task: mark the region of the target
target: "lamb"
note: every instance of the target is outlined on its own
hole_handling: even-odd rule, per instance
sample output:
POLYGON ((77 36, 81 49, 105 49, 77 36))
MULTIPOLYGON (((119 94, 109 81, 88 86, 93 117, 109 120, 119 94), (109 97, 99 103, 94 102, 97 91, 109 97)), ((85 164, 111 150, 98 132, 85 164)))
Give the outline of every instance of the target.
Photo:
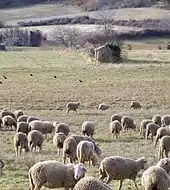
POLYGON ((29 182, 30 186, 29 189, 32 190, 39 190, 44 186, 48 188, 64 188, 64 190, 69 190, 70 187, 73 190, 73 189, 75 185, 79 180, 85 176, 85 172, 87 171, 85 167, 82 163, 74 165, 75 164, 69 164, 65 165, 54 160, 47 160, 49 161, 45 161, 39 162, 35 164, 30 168, 28 173, 29 177, 29 182))
POLYGON ((170 125, 170 115, 165 115, 164 116, 163 115, 161 119, 162 127, 170 125))
POLYGON ((160 126, 161 126, 161 116, 159 115, 154 115, 152 118, 152 122, 160 126))
POLYGON ((167 125, 167 127, 160 127, 157 131, 155 140, 154 147, 156 147, 158 140, 162 138, 164 136, 169 135, 170 137, 170 129, 167 125))
POLYGON ((98 110, 104 111, 109 109, 109 106, 104 103, 102 103, 98 105, 98 110))
POLYGON ((141 104, 137 101, 132 101, 130 105, 130 108, 139 109, 143 108, 142 107, 141 104))
POLYGON ((92 138, 94 133, 95 127, 94 122, 90 121, 85 121, 82 125, 82 131, 83 135, 86 135, 91 137, 92 138))
POLYGON ((151 134, 151 139, 153 142, 153 136, 157 136, 156 135, 158 128, 160 128, 160 126, 154 123, 148 123, 146 127, 146 141, 148 138, 149 134, 151 134))
POLYGON ((77 151, 76 149, 77 155, 77 157, 79 161, 79 163, 83 163, 83 165, 85 161, 88 161, 89 163, 89 168, 90 166, 90 161, 91 161, 93 166, 95 166, 97 164, 98 158, 97 160, 97 155, 95 151, 94 144, 92 142, 86 141, 80 141, 77 146, 77 151))
POLYGON ((154 189, 161 190, 168 190, 168 187, 170 187, 170 182, 169 177, 167 173, 169 172, 170 166, 170 160, 166 158, 167 159, 162 159, 154 166, 149 167, 143 174, 141 179, 142 185, 145 189, 146 190, 150 190, 154 189))
POLYGON ((143 119, 140 125, 140 130, 139 135, 142 135, 143 137, 147 136, 145 135, 146 131, 146 127, 148 123, 152 123, 152 120, 148 119, 144 119, 144 121, 143 119))
POLYGON ((59 123, 56 125, 54 125, 55 129, 55 133, 57 133, 61 132, 65 134, 67 137, 69 135, 70 129, 68 124, 63 123, 59 123))
POLYGON ((115 120, 119 120, 117 121, 121 122, 122 116, 118 114, 113 114, 111 117, 111 122, 115 120))
POLYGON ((120 132, 122 129, 121 123, 117 120, 115 120, 111 122, 110 125, 110 130, 112 134, 115 134, 117 140, 119 133, 120 135, 120 132))
POLYGON ((53 142, 54 146, 55 146, 59 149, 58 153, 60 154, 60 149, 64 148, 63 147, 63 144, 66 138, 66 135, 64 133, 60 132, 58 133, 56 133, 53 138, 53 142))
POLYGON ((159 148, 159 154, 158 159, 161 160, 159 159, 163 158, 163 154, 165 151, 165 155, 168 159, 168 154, 170 150, 170 136, 163 136, 160 141, 159 148))
POLYGON ((3 126, 7 128, 8 131, 10 126, 11 128, 12 131, 12 127, 13 125, 16 129, 17 128, 17 124, 13 117, 9 115, 5 115, 2 119, 3 126))
POLYGON ((14 144, 16 155, 21 154, 21 153, 23 149, 23 153, 26 154, 24 153, 29 151, 28 142, 27 136, 23 133, 21 132, 19 132, 15 134, 14 137, 14 144))
POLYGON ((79 100, 78 102, 68 102, 66 105, 67 112, 68 114, 71 110, 76 112, 77 114, 77 108, 78 108, 80 104, 79 100))
POLYGON ((4 116, 9 116, 7 115, 11 116, 16 122, 16 117, 14 113, 10 111, 4 110, 2 110, 0 114, 0 116, 1 120, 4 116))
POLYGON ((22 110, 16 110, 14 113, 17 120, 18 118, 19 117, 25 114, 23 112, 22 110))
POLYGON ((129 179, 133 180, 134 183, 137 190, 136 178, 138 173, 141 169, 146 169, 148 168, 148 164, 146 158, 144 157, 142 157, 136 160, 131 159, 118 156, 109 156, 111 157, 106 157, 102 160, 100 164, 99 171, 100 175, 99 180, 103 180, 106 176, 107 178, 106 184, 107 182, 107 184, 111 182, 113 179, 116 180, 120 180, 119 186, 119 190, 121 190, 122 186, 122 183, 124 179, 129 179))
POLYGON ((17 122, 27 122, 27 120, 29 116, 27 115, 22 115, 17 118, 17 122))
POLYGON ((74 190, 81 190, 79 189, 84 190, 113 190, 110 187, 101 181, 97 179, 96 179, 93 177, 85 177, 83 178, 77 182, 74 188, 74 190))
POLYGON ((27 123, 29 123, 36 120, 41 120, 37 117, 33 116, 29 116, 27 119, 27 123))
POLYGON ((136 125, 134 123, 133 119, 128 116, 123 116, 121 120, 121 123, 124 130, 132 129, 136 130, 136 125))
POLYGON ((17 124, 17 130, 15 131, 19 132, 22 132, 26 134, 27 136, 28 132, 28 123, 26 122, 20 122, 18 123, 17 124))
POLYGON ((30 151, 36 151, 37 146, 39 149, 38 148, 39 153, 42 148, 42 146, 44 139, 44 138, 42 134, 42 133, 37 130, 33 130, 29 132, 28 135, 28 144, 30 148, 30 151))

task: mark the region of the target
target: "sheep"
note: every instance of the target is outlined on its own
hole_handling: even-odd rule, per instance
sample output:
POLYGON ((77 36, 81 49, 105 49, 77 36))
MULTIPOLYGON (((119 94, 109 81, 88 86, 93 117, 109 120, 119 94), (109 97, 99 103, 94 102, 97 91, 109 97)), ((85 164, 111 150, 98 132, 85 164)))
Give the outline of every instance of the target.
POLYGON ((170 181, 167 173, 169 173, 170 169, 170 159, 166 158, 165 158, 163 159, 162 159, 154 166, 149 167, 143 174, 141 179, 142 185, 145 189, 146 190, 150 190, 154 189, 161 190, 168 190, 168 187, 170 187, 170 181))
POLYGON ((65 134, 67 137, 69 135, 70 129, 68 124, 63 123, 59 123, 55 125, 54 124, 55 129, 55 133, 57 133, 61 132, 65 134))
POLYGON ((154 147, 156 147, 158 140, 162 138, 164 136, 169 135, 170 137, 170 129, 167 125, 167 127, 160 127, 157 131, 155 140, 154 147))
POLYGON ((44 140, 44 138, 42 134, 42 133, 37 130, 33 130, 29 132, 28 135, 28 144, 30 148, 30 151, 36 151, 37 146, 39 148, 38 152, 39 151, 42 149, 42 144, 44 140))
POLYGON ((26 122, 20 122, 18 123, 17 124, 17 130, 15 131, 19 132, 22 132, 26 134, 27 136, 28 132, 28 123, 26 122))
POLYGON ((124 179, 129 179, 133 180, 134 183, 137 190, 136 178, 138 173, 141 169, 146 169, 148 168, 148 164, 146 158, 144 157, 142 157, 136 160, 131 159, 118 156, 109 156, 111 157, 106 157, 101 161, 99 169, 100 177, 99 175, 99 180, 103 180, 106 176, 107 178, 106 184, 107 182, 107 184, 111 182, 113 179, 116 180, 120 180, 119 186, 119 190, 121 190, 122 186, 122 183, 124 179))
POLYGON ((90 161, 91 161, 93 166, 95 166, 96 165, 98 160, 97 158, 97 154, 96 154, 93 142, 85 141, 80 141, 77 146, 77 151, 76 149, 77 155, 77 156, 79 163, 83 163, 83 165, 85 161, 88 161, 89 163, 89 168, 90 166, 90 161))
POLYGON ((69 164, 65 165, 54 160, 47 160, 49 161, 45 161, 39 162, 35 164, 30 168, 28 173, 29 179, 29 189, 32 190, 40 190, 42 186, 44 186, 48 188, 64 188, 64 190, 69 190, 70 187, 73 190, 73 189, 75 185, 79 180, 85 176, 85 172, 87 171, 85 167, 82 163, 74 165, 75 164, 69 164))
POLYGON ((81 190, 79 189, 84 190, 113 190, 110 187, 101 181, 93 177, 85 177, 83 178, 77 182, 73 190, 81 190))
POLYGON ((143 108, 142 107, 141 104, 137 101, 132 101, 130 105, 130 108, 139 109, 143 108))
POLYGON ((91 137, 92 138, 94 133, 95 127, 94 122, 90 121, 85 121, 84 123, 83 121, 82 127, 82 131, 83 135, 86 135, 91 137))
POLYGON ((0 116, 1 120, 4 116, 10 115, 15 121, 17 120, 15 114, 13 112, 5 110, 3 110, 0 112, 0 116))
POLYGON ((117 140, 119 133, 120 135, 120 132, 122 129, 121 123, 117 120, 115 120, 111 122, 110 125, 110 130, 112 134, 115 134, 117 140))
POLYGON ((168 154, 170 150, 170 136, 163 136, 160 141, 159 148, 159 152, 158 157, 159 161, 162 157, 163 159, 163 154, 165 151, 165 155, 168 159, 168 154))
POLYGON ((15 126, 13 127, 17 128, 17 124, 13 117, 9 115, 5 115, 2 119, 3 126, 7 128, 8 130, 10 126, 11 128, 12 131, 12 126, 15 126))
POLYGON ((104 111, 109 109, 109 106, 103 103, 102 103, 98 105, 98 110, 104 111))
POLYGON ((170 115, 165 115, 164 116, 163 115, 161 119, 162 127, 170 125, 170 115))
POLYGON ((146 127, 148 123, 152 123, 152 120, 148 119, 144 119, 144 121, 143 119, 140 125, 140 130, 139 135, 143 135, 141 136, 145 137, 146 127))
POLYGON ((22 110, 16 110, 14 113, 17 120, 18 118, 19 117, 25 114, 23 112, 22 110))
POLYGON ((159 115, 154 115, 152 118, 152 122, 160 126, 161 126, 161 116, 159 115))
POLYGON ((2 175, 2 171, 5 165, 2 159, 0 159, 0 178, 2 175))
POLYGON ((23 150, 24 155, 26 151, 27 152, 29 151, 28 142, 27 136, 23 133, 21 132, 19 132, 15 134, 14 137, 14 146, 16 154, 16 155, 21 154, 22 150, 23 150))
POLYGON ((118 114, 113 114, 111 117, 111 122, 115 120, 119 120, 117 121, 121 122, 122 116, 118 114))
POLYGON ((146 127, 146 133, 145 131, 146 139, 147 140, 150 133, 151 135, 151 139, 153 142, 153 136, 157 136, 156 135, 158 128, 160 128, 160 126, 154 123, 148 123, 146 127))
POLYGON ((55 146, 59 149, 58 153, 60 154, 60 149, 64 148, 63 147, 63 144, 66 138, 66 135, 64 133, 60 132, 58 133, 56 133, 53 138, 53 142, 54 146, 55 146))
POLYGON ((124 130, 127 129, 127 130, 131 128, 132 129, 136 130, 136 126, 133 121, 133 119, 128 116, 123 116, 121 120, 121 123, 124 130))
POLYGON ((80 104, 79 100, 78 102, 68 102, 66 105, 67 112, 68 114, 71 110, 76 112, 77 114, 77 108, 78 108, 80 104))
POLYGON ((22 115, 17 118, 17 122, 27 122, 27 120, 29 116, 27 115, 22 115))
POLYGON ((27 123, 29 123, 35 120, 41 120, 37 117, 33 116, 29 116, 27 119, 27 123))
POLYGON ((29 131, 33 130, 37 130, 41 132, 43 135, 44 133, 46 138, 47 134, 48 133, 52 133, 54 129, 54 127, 52 122, 46 121, 35 120, 29 123, 29 131))
POLYGON ((70 136, 71 137, 66 138, 63 144, 63 162, 65 165, 66 161, 66 157, 68 156, 70 160, 70 163, 75 163, 76 159, 77 159, 76 154, 77 143, 75 139, 70 136))

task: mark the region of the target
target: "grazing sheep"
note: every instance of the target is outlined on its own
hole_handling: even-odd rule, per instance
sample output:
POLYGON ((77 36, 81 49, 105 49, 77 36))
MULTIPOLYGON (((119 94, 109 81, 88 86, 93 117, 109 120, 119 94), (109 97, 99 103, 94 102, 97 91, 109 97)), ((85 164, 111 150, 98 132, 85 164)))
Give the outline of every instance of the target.
POLYGON ((76 112, 77 114, 77 109, 80 104, 79 100, 78 102, 68 102, 66 105, 67 112, 68 114, 71 110, 76 112))
POLYGON ((151 133, 151 139, 153 142, 153 136, 157 136, 156 135, 158 128, 160 128, 160 126, 154 123, 148 123, 146 127, 146 134, 145 132, 146 136, 146 140, 148 140, 149 133, 150 135, 151 133))
POLYGON ((55 129, 55 133, 57 133, 61 132, 65 134, 67 137, 69 135, 70 129, 68 124, 63 123, 59 123, 55 125, 54 124, 55 129))
POLYGON ((109 156, 111 157, 106 157, 102 160, 100 164, 99 171, 100 175, 99 180, 103 180, 106 176, 107 178, 106 184, 107 182, 107 184, 111 182, 113 179, 116 180, 120 180, 119 186, 119 190, 121 190, 123 181, 125 179, 129 179, 133 180, 134 183, 137 190, 136 178, 138 173, 141 169, 146 169, 148 168, 148 164, 146 158, 144 157, 142 157, 136 160, 131 159, 118 156, 109 156))
POLYGON ((120 135, 120 132, 122 129, 121 123, 117 120, 115 120, 111 122, 110 125, 110 129, 111 133, 115 135, 116 137, 117 140, 119 133, 120 135))
POLYGON ((163 158, 163 154, 165 151, 165 155, 168 159, 168 154, 170 150, 170 136, 163 136, 160 141, 159 148, 159 154, 158 159, 161 160, 159 159, 163 158))
POLYGON ((15 134, 14 137, 14 144, 16 155, 21 154, 21 153, 23 149, 23 153, 26 154, 24 153, 29 151, 28 145, 28 141, 27 137, 24 133, 20 132, 19 132, 15 134))
POLYGON ((2 120, 3 126, 6 127, 6 128, 8 131, 10 126, 11 128, 12 131, 12 126, 14 126, 16 130, 17 126, 17 124, 13 117, 9 115, 7 115, 3 117, 2 120))
POLYGON ((26 134, 27 136, 28 132, 28 123, 26 122, 20 122, 18 123, 17 124, 17 130, 15 131, 19 132, 22 132, 26 134))
POLYGON ((86 141, 80 141, 77 146, 77 151, 76 149, 77 155, 77 157, 79 161, 79 163, 83 163, 83 165, 85 161, 88 161, 89 163, 89 168, 90 166, 90 161, 91 161, 93 166, 95 166, 97 164, 98 158, 97 160, 97 155, 95 151, 94 144, 92 142, 86 141))
POLYGON ((162 127, 170 125, 170 115, 165 115, 164 116, 163 115, 161 119, 162 127))
POLYGON ((42 133, 37 130, 33 130, 29 132, 28 135, 28 144, 30 148, 30 151, 36 151, 37 146, 39 148, 38 152, 39 151, 42 149, 42 144, 44 140, 44 138, 42 134, 42 133))
POLYGON ((140 125, 140 130, 139 135, 142 135, 143 137, 147 136, 145 135, 146 131, 146 128, 147 124, 152 123, 152 120, 148 119, 144 119, 144 121, 143 119, 140 125))
POLYGON ((109 109, 109 106, 103 103, 102 103, 98 105, 98 110, 104 111, 109 109))
POLYGON ((1 119, 5 116, 9 116, 7 115, 11 116, 16 122, 16 117, 14 113, 10 111, 4 110, 3 109, 0 113, 0 117, 1 119))
POLYGON ((137 101, 132 101, 130 105, 130 108, 139 109, 143 108, 142 107, 141 104, 137 101))
POLYGON ((52 122, 46 121, 35 120, 29 123, 29 131, 33 130, 37 130, 41 132, 43 135, 44 133, 46 138, 47 134, 48 133, 52 133, 54 129, 54 127, 52 122))
POLYGON ((60 154, 60 149, 64 148, 63 147, 63 144, 66 138, 66 135, 64 133, 60 132, 58 133, 56 133, 53 138, 53 142, 54 146, 55 146, 59 149, 58 153, 60 154))
POLYGON ((29 123, 36 120, 41 120, 37 117, 33 116, 29 116, 27 119, 27 123, 29 123))
POLYGON ((83 135, 86 135, 91 137, 92 138, 94 133, 95 127, 94 122, 90 121, 85 121, 82 125, 82 131, 83 135))
POLYGON ((2 175, 2 171, 5 165, 3 161, 2 160, 1 158, 0 160, 0 178, 2 175))
POLYGON ((30 186, 29 189, 32 190, 40 190, 42 186, 44 186, 48 188, 64 188, 64 190, 69 190, 70 187, 73 190, 73 189, 75 185, 79 180, 85 176, 86 169, 84 165, 82 163, 74 165, 75 164, 69 164, 65 165, 54 160, 49 160, 47 161, 39 162, 33 165, 30 169, 28 173, 29 177, 29 182, 30 186))
POLYGON ((153 190, 151 189, 160 190, 168 190, 168 187, 170 187, 170 182, 169 177, 167 173, 169 173, 170 169, 170 159, 166 158, 162 159, 154 166, 149 167, 143 174, 142 177, 141 182, 142 180, 142 185, 145 189, 146 190, 153 190))
POLYGON ((111 122, 115 120, 119 120, 117 121, 121 122, 122 116, 118 114, 113 114, 111 117, 111 122))
POLYGON ((93 177, 85 177, 83 178, 77 182, 74 188, 74 190, 113 190, 110 187, 101 181, 97 179, 96 179, 93 177))
POLYGON ((16 110, 14 113, 17 120, 18 118, 19 117, 25 114, 23 112, 22 110, 16 110))
POLYGON ((154 115, 152 118, 152 122, 160 126, 161 126, 161 116, 159 115, 154 115))
POLYGON ((63 162, 65 165, 66 161, 66 157, 69 157, 70 161, 70 163, 75 163, 76 159, 77 159, 76 154, 77 143, 75 139, 70 136, 71 137, 66 138, 63 144, 63 162))
POLYGON ((157 131, 155 140, 154 147, 156 147, 158 140, 162 138, 164 136, 169 135, 170 137, 170 129, 167 125, 166 127, 160 127, 157 131))
POLYGON ((128 116, 123 116, 121 120, 121 123, 124 130, 132 129, 136 130, 136 125, 134 123, 133 119, 128 116))
POLYGON ((27 122, 27 120, 29 116, 27 115, 22 115, 18 117, 17 122, 27 122))

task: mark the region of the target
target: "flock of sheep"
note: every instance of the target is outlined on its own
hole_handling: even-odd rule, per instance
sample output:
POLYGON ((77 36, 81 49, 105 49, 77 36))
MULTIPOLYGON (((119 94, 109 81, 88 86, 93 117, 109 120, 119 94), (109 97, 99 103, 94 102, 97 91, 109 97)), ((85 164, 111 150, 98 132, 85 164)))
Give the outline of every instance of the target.
MULTIPOLYGON (((50 188, 63 188, 66 190, 72 189, 77 190, 112 190, 108 185, 112 180, 119 180, 119 190, 122 188, 123 179, 132 179, 137 190, 136 178, 141 169, 145 169, 141 179, 142 185, 145 190, 167 190, 170 185, 170 179, 168 175, 170 168, 170 159, 168 159, 168 153, 170 150, 170 115, 165 115, 161 117, 160 115, 154 115, 152 119, 146 119, 141 122, 140 129, 140 135, 147 139, 150 135, 153 142, 153 137, 155 136, 154 147, 160 138, 158 163, 154 166, 148 167, 148 163, 146 158, 142 157, 135 160, 128 158, 117 156, 110 156, 106 157, 99 163, 99 157, 103 153, 93 138, 93 135, 95 131, 95 124, 91 121, 85 121, 82 125, 82 135, 73 134, 69 136, 70 128, 68 124, 40 120, 38 117, 25 115, 22 110, 18 110, 13 113, 13 112, 3 109, 0 113, 0 125, 2 130, 7 130, 15 128, 16 132, 14 136, 14 144, 16 155, 26 154, 29 151, 41 151, 43 143, 48 133, 55 131, 53 138, 53 143, 58 149, 58 154, 61 155, 61 149, 63 163, 53 160, 42 161, 35 164, 28 170, 29 182, 29 190, 40 190, 42 186, 50 188), (84 166, 85 162, 88 162, 89 167, 94 166, 99 166, 99 178, 97 179, 93 177, 84 177, 88 169, 84 166), (164 151, 167 158, 163 158, 164 151), (70 163, 66 163, 68 158, 70 163), (103 180, 107 178, 105 182, 103 180)), ((130 130, 136 130, 136 126, 132 118, 128 116, 124 116, 117 114, 111 115, 110 129, 110 133, 114 134, 117 140, 121 131, 130 130)), ((71 110, 76 112, 80 104, 79 102, 68 102, 66 106, 67 112, 68 114, 71 110)), ((142 107, 139 102, 131 102, 130 108, 139 109, 142 107)), ((98 107, 99 110, 105 110, 110 107, 104 104, 100 104, 98 107)), ((4 161, 0 160, 0 173, 4 167, 4 161)))

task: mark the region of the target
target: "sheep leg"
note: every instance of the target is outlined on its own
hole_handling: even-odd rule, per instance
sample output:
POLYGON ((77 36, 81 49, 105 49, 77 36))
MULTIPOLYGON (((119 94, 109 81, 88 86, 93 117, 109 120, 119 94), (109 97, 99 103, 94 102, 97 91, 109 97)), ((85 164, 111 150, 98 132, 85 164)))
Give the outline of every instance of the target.
POLYGON ((108 184, 112 181, 113 177, 110 175, 107 177, 106 184, 108 184))
POLYGON ((159 136, 156 136, 154 146, 155 148, 159 139, 159 136))
POLYGON ((167 159, 168 157, 168 152, 169 151, 165 150, 165 155, 167 159))
POLYGON ((119 188, 117 189, 121 190, 122 186, 123 180, 120 180, 119 183, 119 188))
POLYGON ((135 179, 132 179, 137 190, 138 190, 137 184, 135 179))
POLYGON ((153 134, 151 134, 151 139, 153 143, 153 134))
POLYGON ((17 156, 18 154, 18 147, 15 147, 15 150, 17 156))
POLYGON ((116 139, 118 138, 117 133, 115 133, 116 139))

